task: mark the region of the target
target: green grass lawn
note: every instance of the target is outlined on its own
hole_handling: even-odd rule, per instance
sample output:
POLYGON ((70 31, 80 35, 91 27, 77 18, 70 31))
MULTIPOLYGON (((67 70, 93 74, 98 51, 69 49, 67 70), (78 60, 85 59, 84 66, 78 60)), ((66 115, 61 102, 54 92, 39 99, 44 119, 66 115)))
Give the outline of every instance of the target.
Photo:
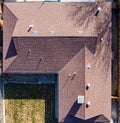
POLYGON ((54 85, 30 85, 12 84, 6 84, 5 87, 5 107, 6 123, 56 123, 55 119, 54 118, 55 104, 54 100, 55 96, 54 91, 54 85))

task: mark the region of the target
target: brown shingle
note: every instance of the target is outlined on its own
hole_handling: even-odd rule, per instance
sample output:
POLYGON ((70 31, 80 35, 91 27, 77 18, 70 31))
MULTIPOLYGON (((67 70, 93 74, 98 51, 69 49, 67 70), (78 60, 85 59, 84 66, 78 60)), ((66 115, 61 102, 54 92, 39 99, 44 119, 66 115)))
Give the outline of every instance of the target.
POLYGON ((15 26, 16 22, 17 22, 17 18, 15 16, 9 9, 5 4, 4 7, 4 20, 5 20, 7 21, 4 21, 3 30, 3 72, 15 58, 14 56, 13 58, 13 53, 14 51, 12 50, 16 50, 12 47, 14 47, 11 42, 12 36, 15 26), (11 57, 8 58, 7 56, 8 52, 11 57))
POLYGON ((79 113, 79 118, 84 119, 85 119, 85 105, 78 105, 77 102, 77 97, 80 95, 85 95, 85 89, 84 91, 85 86, 84 81, 85 83, 85 71, 84 67, 85 59, 85 55, 84 48, 67 64, 59 73, 59 91, 58 89, 59 95, 58 93, 59 101, 59 122, 62 122, 68 120, 66 119, 67 115, 77 116, 75 115, 79 113), (75 71, 76 73, 76 75, 73 79, 73 75, 75 71))
POLYGON ((102 62, 101 62, 101 58, 100 54, 97 58, 101 64, 103 66, 99 67, 100 64, 95 64, 96 60, 93 53, 86 48, 84 48, 59 72, 59 97, 59 122, 62 122, 67 123, 68 120, 70 123, 74 123, 72 121, 70 122, 71 117, 80 119, 78 120, 82 122, 83 122, 83 120, 87 121, 98 122, 107 122, 111 120, 111 91, 111 87, 110 83, 111 79, 111 67, 109 67, 109 70, 104 73, 104 66, 102 62), (82 105, 78 104, 77 103, 77 98, 80 94, 81 95, 85 97, 85 101, 82 105), (86 105, 89 100, 91 103, 90 107, 86 107, 86 105), (91 86, 89 89, 86 89, 86 86, 89 82, 91 86), (86 68, 88 63, 90 63, 91 67, 90 69, 86 68), (76 73, 76 76, 72 79, 74 72, 76 73))
MULTIPOLYGON (((79 13, 77 16, 73 17, 74 15, 73 10, 75 11, 75 7, 73 6, 82 6, 85 8, 87 8, 89 3, 81 3, 83 4, 77 3, 61 2, 22 2, 18 3, 5 3, 5 4, 14 14, 18 19, 15 29, 13 33, 13 36, 55 36, 97 36, 96 25, 95 19, 88 23, 82 23, 82 25, 77 25, 77 22, 76 22, 79 18, 79 13), (29 32, 28 31, 29 25, 32 24, 34 25, 33 29, 29 32), (37 34, 33 35, 32 32, 33 30, 37 31, 37 34), (55 34, 50 34, 50 31, 55 31, 55 34), (78 31, 82 31, 82 34, 78 34, 78 31), (73 14, 71 14, 72 12, 73 14)), ((79 11, 83 13, 85 10, 86 9, 81 9, 83 10, 79 11)), ((94 11, 96 11, 96 8, 94 8, 94 11)), ((94 13, 93 16, 94 18, 94 13)), ((91 4, 92 6, 92 3, 91 4)))
POLYGON ((13 40, 14 41, 17 53, 17 57, 16 58, 13 62, 5 71, 7 73, 12 73, 10 72, 16 73, 20 73, 18 72, 25 73, 57 73, 75 56, 84 46, 88 47, 93 53, 95 50, 96 38, 94 37, 90 37, 84 38, 86 37, 76 38, 68 38, 42 37, 44 38, 40 37, 14 37, 13 40), (93 48, 90 46, 93 45, 93 48))
MULTIPOLYGON (((4 25, 3 29, 4 33, 3 52, 3 71, 6 73, 58 73, 58 97, 59 109, 58 118, 59 122, 68 123, 90 121, 97 122, 110 121, 111 117, 111 57, 107 56, 109 64, 107 69, 104 63, 103 54, 104 47, 101 48, 100 53, 96 54, 97 37, 96 32, 96 23, 94 18, 88 25, 84 21, 83 26, 78 24, 76 27, 76 23, 78 22, 80 16, 72 16, 73 12, 72 12, 75 7, 83 5, 85 9, 90 4, 91 6, 95 3, 67 3, 57 2, 51 3, 31 2, 29 3, 5 3, 4 8, 4 25), (82 95, 86 98, 84 104, 80 106, 76 103, 78 95, 82 95), (34 26, 30 32, 28 32, 28 28, 30 24, 33 24, 34 26), (86 86, 87 82, 91 84, 90 89, 86 90, 86 86), (86 108, 86 104, 89 100, 91 103, 90 107, 86 108), (91 69, 86 68, 87 64, 91 64, 91 69), (78 34, 80 30, 84 32, 82 34, 78 34), (74 72, 77 74, 73 77, 74 72)), ((84 9, 79 12, 84 13, 84 9)), ((97 5, 93 10, 96 10, 97 5)), ((101 16, 98 17, 102 20, 101 16)), ((108 6, 110 5, 108 2, 108 6)), ((109 54, 111 55, 111 51, 109 54)))

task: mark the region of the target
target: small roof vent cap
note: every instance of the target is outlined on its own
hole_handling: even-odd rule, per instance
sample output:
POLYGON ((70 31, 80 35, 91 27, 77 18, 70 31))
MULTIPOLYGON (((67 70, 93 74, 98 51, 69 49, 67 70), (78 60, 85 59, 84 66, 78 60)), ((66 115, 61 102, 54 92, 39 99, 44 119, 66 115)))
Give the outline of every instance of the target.
POLYGON ((77 34, 82 35, 83 31, 77 31, 77 34))
POLYGON ((91 104, 91 102, 89 100, 86 105, 88 108, 91 104))
POLYGON ((30 23, 29 28, 31 28, 35 25, 31 24, 30 23))
POLYGON ((89 83, 88 82, 87 87, 90 87, 92 85, 89 83))
POLYGON ((89 64, 91 63, 87 64, 87 68, 90 69, 91 68, 91 64, 89 64))
POLYGON ((103 37, 102 39, 101 37, 100 41, 104 41, 103 37))
POLYGON ((103 10, 101 9, 103 8, 99 7, 98 6, 97 11, 101 12, 103 10))
POLYGON ((78 98, 77 103, 79 104, 83 104, 84 102, 84 96, 79 95, 78 98))
POLYGON ((55 34, 55 31, 49 31, 49 34, 55 34))
POLYGON ((37 34, 37 30, 32 30, 32 34, 37 34))

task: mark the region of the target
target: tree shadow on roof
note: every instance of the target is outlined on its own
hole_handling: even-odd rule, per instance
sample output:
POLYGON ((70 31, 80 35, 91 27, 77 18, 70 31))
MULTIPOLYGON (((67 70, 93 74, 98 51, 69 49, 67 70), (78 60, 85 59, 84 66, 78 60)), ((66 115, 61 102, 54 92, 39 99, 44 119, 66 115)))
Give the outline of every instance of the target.
POLYGON ((74 3, 69 4, 65 7, 69 7, 70 8, 70 12, 69 12, 68 16, 73 22, 74 20, 74 25, 76 26, 80 26, 84 24, 86 28, 87 25, 88 27, 89 21, 91 23, 93 21, 96 10, 96 9, 99 5, 99 4, 95 2, 96 3, 85 3, 87 4, 83 3, 76 3, 78 4, 74 3))
POLYGON ((70 8, 70 10, 68 14, 68 18, 72 20, 73 21, 75 26, 79 27, 83 26, 85 27, 90 26, 89 24, 94 22, 95 21, 96 30, 97 34, 97 41, 98 41, 96 46, 95 55, 95 65, 98 61, 99 63, 99 59, 101 56, 102 51, 104 48, 104 53, 102 55, 102 61, 105 69, 103 70, 106 74, 106 71, 108 71, 111 65, 111 38, 112 40, 111 33, 111 12, 112 14, 111 8, 112 8, 110 3, 102 2, 97 2, 93 3, 85 3, 87 4, 81 3, 77 3, 67 4, 66 8, 70 8), (96 12, 98 7, 101 7, 102 9, 100 13, 96 17, 95 14, 96 12))
POLYGON ((11 57, 18 55, 17 54, 13 40, 11 40, 7 53, 5 59, 7 59, 11 57))

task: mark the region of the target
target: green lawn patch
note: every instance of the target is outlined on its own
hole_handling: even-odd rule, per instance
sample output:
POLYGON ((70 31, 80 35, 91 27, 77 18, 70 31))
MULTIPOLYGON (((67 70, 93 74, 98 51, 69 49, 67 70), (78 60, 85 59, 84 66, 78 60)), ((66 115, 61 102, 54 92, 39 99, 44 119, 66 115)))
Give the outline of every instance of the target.
POLYGON ((6 123, 56 123, 55 118, 54 120, 55 112, 55 100, 54 85, 31 85, 13 84, 6 84, 5 87, 5 109, 6 123))

